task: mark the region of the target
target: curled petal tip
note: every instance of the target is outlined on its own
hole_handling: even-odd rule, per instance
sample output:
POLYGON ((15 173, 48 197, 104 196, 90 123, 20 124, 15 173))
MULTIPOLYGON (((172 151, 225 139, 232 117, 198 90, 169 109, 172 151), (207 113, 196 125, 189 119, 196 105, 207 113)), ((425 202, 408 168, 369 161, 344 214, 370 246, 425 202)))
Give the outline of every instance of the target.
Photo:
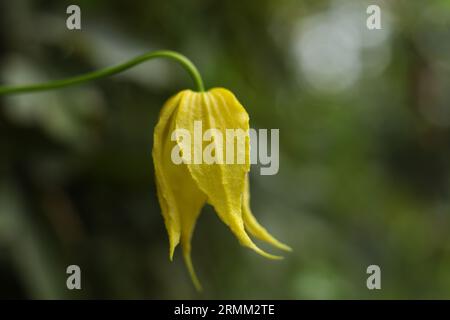
POLYGON ((229 226, 232 231, 238 239, 241 244, 242 245, 247 247, 253 250, 260 255, 270 259, 277 260, 283 259, 283 257, 270 254, 259 248, 250 238, 247 234, 244 229, 243 223, 239 223, 239 221, 237 220, 232 220, 230 226, 229 226))
POLYGON ((252 242, 247 244, 246 244, 249 248, 253 249, 256 253, 260 254, 260 255, 269 259, 276 260, 281 260, 285 258, 283 256, 279 256, 268 253, 261 249, 252 242))
POLYGON ((258 248, 253 248, 257 253, 269 259, 276 260, 281 260, 285 258, 283 256, 279 256, 271 254, 268 253, 258 248))
POLYGON ((248 173, 245 178, 245 182, 244 189, 242 207, 242 215, 245 226, 249 233, 260 240, 270 244, 275 247, 282 250, 290 252, 293 249, 281 242, 275 238, 262 226, 259 223, 254 216, 250 208, 250 199, 249 180, 248 173))
POLYGON ((202 290, 203 290, 199 280, 195 272, 192 262, 191 256, 189 251, 185 251, 184 253, 184 257, 185 263, 187 267, 189 274, 194 285, 194 286, 198 292, 202 292, 202 290))

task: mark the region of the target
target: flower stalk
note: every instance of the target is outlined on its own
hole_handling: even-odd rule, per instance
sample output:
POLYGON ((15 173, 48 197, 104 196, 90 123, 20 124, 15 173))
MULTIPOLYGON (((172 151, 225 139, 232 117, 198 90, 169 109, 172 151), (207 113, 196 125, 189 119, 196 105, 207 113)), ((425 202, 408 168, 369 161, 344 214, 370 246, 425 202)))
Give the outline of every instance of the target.
POLYGON ((178 52, 166 50, 161 50, 147 53, 136 57, 128 61, 115 66, 109 67, 74 77, 59 80, 36 84, 21 85, 13 86, 0 86, 0 95, 6 95, 44 91, 52 90, 79 84, 106 77, 111 76, 124 71, 144 62, 157 58, 164 58, 173 60, 179 63, 190 75, 195 85, 197 91, 202 92, 204 91, 203 81, 199 72, 195 65, 186 57, 178 52))

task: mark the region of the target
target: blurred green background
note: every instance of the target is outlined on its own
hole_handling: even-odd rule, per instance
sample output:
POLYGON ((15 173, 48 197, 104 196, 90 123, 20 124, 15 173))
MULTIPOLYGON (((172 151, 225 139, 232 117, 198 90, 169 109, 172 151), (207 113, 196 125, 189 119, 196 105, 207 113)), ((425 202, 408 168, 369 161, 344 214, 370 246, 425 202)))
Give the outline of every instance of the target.
POLYGON ((0 298, 58 298, 245 299, 450 298, 450 1, 407 0, 387 1, 262 0, 238 1, 105 1, 18 0, 0 2, 0 74, 2 84, 37 82, 63 78, 115 64, 154 49, 174 49, 190 57, 201 71, 207 87, 223 86, 233 91, 250 114, 252 128, 280 128, 280 172, 274 176, 261 176, 254 166, 251 177, 252 208, 257 218, 271 233, 295 249, 282 261, 270 261, 241 246, 209 206, 205 208, 198 222, 193 241, 193 261, 205 291, 200 294, 194 291, 178 248, 174 263, 168 261, 168 241, 156 195, 151 154, 153 129, 161 106, 173 93, 194 86, 185 71, 171 61, 151 61, 122 74, 85 85, 49 92, 0 98, 0 298), (72 3, 82 7, 82 31, 71 31, 66 29, 66 7, 72 3), (77 263, 82 268, 82 291, 66 290, 66 266, 77 263), (374 3, 382 8, 382 30, 369 31, 366 27, 366 7, 374 3), (374 263, 382 267, 382 290, 366 289, 366 267, 374 263))

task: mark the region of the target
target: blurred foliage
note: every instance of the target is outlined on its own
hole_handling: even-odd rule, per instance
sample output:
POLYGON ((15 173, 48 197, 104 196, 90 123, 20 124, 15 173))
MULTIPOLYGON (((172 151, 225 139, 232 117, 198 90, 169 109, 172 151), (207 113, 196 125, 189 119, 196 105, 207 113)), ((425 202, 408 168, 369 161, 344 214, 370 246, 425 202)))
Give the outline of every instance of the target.
POLYGON ((117 63, 150 50, 165 48, 180 51, 196 62, 208 87, 221 86, 231 89, 247 108, 254 128, 280 128, 280 172, 274 176, 260 176, 254 167, 251 178, 252 204, 255 215, 273 234, 295 248, 281 263, 267 260, 239 245, 211 208, 203 209, 193 241, 193 260, 206 291, 196 294, 178 251, 173 264, 168 261, 168 242, 155 192, 151 154, 153 128, 161 106, 172 94, 193 84, 183 70, 169 61, 153 61, 113 78, 59 91, 0 98, 0 298, 217 298, 270 298, 274 299, 335 298, 450 298, 450 41, 450 0, 346 1, 253 0, 247 1, 103 1, 20 0, 0 2, 0 75, 3 83, 24 83, 63 78, 117 63), (82 291, 68 291, 65 286, 67 265, 76 264, 82 268, 82 291), (82 31, 68 31, 65 26, 67 5, 78 4, 82 11, 82 31), (383 30, 368 31, 365 25, 367 5, 381 5, 383 30), (366 268, 375 263, 382 269, 382 291, 369 291, 366 287, 366 268))

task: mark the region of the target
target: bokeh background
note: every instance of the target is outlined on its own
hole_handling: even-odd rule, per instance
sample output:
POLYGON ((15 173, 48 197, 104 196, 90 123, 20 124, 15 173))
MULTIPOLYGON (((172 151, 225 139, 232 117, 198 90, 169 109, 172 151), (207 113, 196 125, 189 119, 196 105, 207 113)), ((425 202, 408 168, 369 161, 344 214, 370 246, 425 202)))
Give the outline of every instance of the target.
POLYGON ((63 78, 118 63, 153 49, 170 49, 182 52, 196 62, 208 87, 223 86, 233 91, 250 113, 252 128, 280 128, 280 172, 274 176, 259 176, 257 167, 252 168, 251 183, 252 205, 255 215, 274 235, 295 249, 280 262, 269 261, 242 247, 209 206, 203 210, 193 240, 193 261, 205 291, 200 294, 194 290, 178 250, 173 263, 168 261, 168 242, 156 195, 151 149, 152 134, 162 103, 177 91, 193 86, 186 72, 171 61, 154 60, 115 77, 57 91, 0 98, 0 298, 43 298, 248 299, 450 298, 450 0, 401 0, 391 1, 371 0, 337 1, 313 0, 187 1, 104 1, 18 0, 0 2, 0 74, 2 84, 29 83, 63 78), (82 291, 66 290, 66 266, 77 263, 82 268, 82 291), (369 31, 366 27, 366 7, 376 3, 382 8, 382 30, 369 31), (370 291, 366 288, 366 267, 374 263, 382 267, 382 289, 370 291), (82 31, 66 30, 67 5, 79 4, 82 14, 82 31))

